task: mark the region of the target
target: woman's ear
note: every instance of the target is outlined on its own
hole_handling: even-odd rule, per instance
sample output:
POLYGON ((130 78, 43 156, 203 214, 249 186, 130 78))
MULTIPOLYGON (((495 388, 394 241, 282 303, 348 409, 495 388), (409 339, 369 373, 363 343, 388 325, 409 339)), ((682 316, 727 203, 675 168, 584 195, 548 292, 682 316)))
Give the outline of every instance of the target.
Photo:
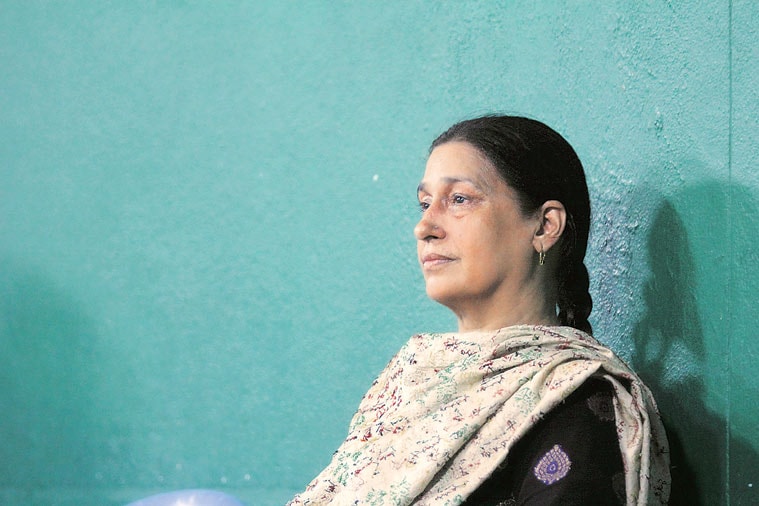
POLYGON ((534 235, 533 244, 537 252, 543 251, 546 252, 552 247, 559 242, 564 231, 566 224, 567 215, 565 207, 560 201, 554 200, 547 201, 538 209, 537 214, 540 221, 539 227, 534 235))

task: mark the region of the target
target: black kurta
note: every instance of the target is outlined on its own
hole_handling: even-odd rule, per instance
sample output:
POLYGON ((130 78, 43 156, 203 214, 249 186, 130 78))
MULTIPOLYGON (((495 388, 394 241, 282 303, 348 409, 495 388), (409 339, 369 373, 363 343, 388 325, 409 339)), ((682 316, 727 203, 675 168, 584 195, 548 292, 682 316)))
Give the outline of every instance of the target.
POLYGON ((510 452, 506 461, 463 503, 467 506, 558 505, 617 505, 626 503, 623 466, 616 430, 610 385, 600 380, 590 380, 572 394, 561 404, 552 410, 519 441, 510 452))

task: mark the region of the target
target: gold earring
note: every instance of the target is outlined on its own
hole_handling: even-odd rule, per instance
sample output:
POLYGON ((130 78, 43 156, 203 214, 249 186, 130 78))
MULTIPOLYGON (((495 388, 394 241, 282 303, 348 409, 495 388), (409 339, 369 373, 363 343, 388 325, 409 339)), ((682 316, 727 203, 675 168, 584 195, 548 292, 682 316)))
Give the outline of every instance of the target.
POLYGON ((543 248, 543 246, 541 243, 541 249, 539 253, 539 265, 542 266, 544 265, 545 261, 545 252, 543 248))

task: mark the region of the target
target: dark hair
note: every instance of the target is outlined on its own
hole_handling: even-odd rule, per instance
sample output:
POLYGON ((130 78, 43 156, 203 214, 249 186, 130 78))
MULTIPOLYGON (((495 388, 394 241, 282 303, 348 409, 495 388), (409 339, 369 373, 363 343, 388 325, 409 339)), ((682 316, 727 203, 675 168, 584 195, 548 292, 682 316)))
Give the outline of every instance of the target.
POLYGON ((532 213, 548 200, 559 200, 564 206, 567 213, 566 227, 559 246, 560 260, 557 271, 558 306, 560 322, 591 334, 592 329, 588 319, 592 309, 592 301, 589 291, 589 278, 584 262, 590 226, 590 208, 589 195, 582 165, 574 150, 562 136, 546 125, 536 120, 515 116, 490 115, 459 122, 442 134, 432 143, 430 151, 442 144, 453 141, 463 141, 478 149, 494 166, 503 180, 517 193, 522 212, 527 215, 532 213))

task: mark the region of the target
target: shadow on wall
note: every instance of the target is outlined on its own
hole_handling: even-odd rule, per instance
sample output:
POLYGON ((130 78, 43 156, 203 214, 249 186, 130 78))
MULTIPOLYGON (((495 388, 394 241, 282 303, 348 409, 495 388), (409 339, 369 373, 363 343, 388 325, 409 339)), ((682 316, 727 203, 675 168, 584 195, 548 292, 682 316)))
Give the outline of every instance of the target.
MULTIPOLYGON (((730 369, 731 375, 730 393, 731 401, 731 412, 730 423, 732 431, 741 433, 750 441, 749 445, 737 438, 730 438, 730 504, 743 505, 759 505, 759 463, 756 455, 759 448, 759 384, 756 379, 759 372, 759 341, 756 337, 756 324, 757 314, 756 303, 759 290, 759 251, 756 246, 756 241, 759 236, 759 223, 756 218, 759 211, 759 184, 751 187, 746 187, 735 185, 731 187, 732 224, 733 266, 731 293, 731 315, 733 334, 730 369)), ((759 182, 754 174, 754 183, 759 182)))
POLYGON ((97 452, 92 430, 98 416, 95 412, 93 374, 94 364, 92 346, 95 337, 91 321, 82 308, 48 279, 7 258, 3 258, 0 270, 0 408, 4 420, 0 424, 0 490, 0 498, 13 493, 19 504, 24 503, 25 494, 33 494, 37 488, 90 486, 96 472, 93 466, 92 455, 97 452))
MULTIPOLYGON (((711 257, 695 263, 686 227, 672 202, 663 198, 653 220, 648 241, 648 250, 651 276, 644 286, 645 312, 634 330, 634 350, 631 359, 633 367, 650 387, 656 397, 668 434, 671 450, 673 486, 670 505, 702 505, 725 504, 729 488, 727 470, 729 457, 732 470, 736 465, 754 470, 759 469, 759 453, 749 442, 738 437, 727 438, 727 420, 707 406, 703 371, 707 361, 724 360, 725 374, 739 374, 731 370, 727 351, 719 357, 707 357, 704 333, 696 297, 711 290, 698 291, 697 282, 713 281, 715 285, 710 295, 716 299, 715 312, 725 307, 728 265, 721 265, 711 257)), ((729 194, 747 199, 744 205, 752 205, 750 194, 738 187, 732 187, 716 182, 688 189, 675 198, 689 207, 687 216, 702 220, 695 227, 716 250, 728 251, 718 235, 727 232, 726 212, 729 194)), ((730 490, 730 504, 752 504, 756 497, 744 490, 730 490)), ((727 328, 729 322, 725 319, 713 326, 719 331, 727 328)), ((756 229, 748 237, 756 237, 756 229)))

